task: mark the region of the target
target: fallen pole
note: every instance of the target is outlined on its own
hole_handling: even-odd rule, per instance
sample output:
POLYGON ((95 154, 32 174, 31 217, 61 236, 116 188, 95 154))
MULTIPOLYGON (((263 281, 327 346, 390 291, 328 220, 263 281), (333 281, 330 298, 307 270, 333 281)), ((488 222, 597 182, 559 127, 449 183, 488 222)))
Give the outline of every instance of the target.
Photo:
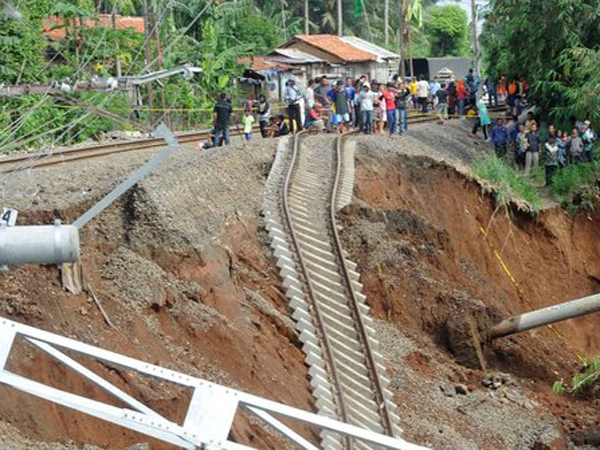
POLYGON ((590 296, 526 313, 509 318, 491 327, 488 335, 490 340, 496 339, 554 323, 589 314, 600 311, 600 293, 590 296))

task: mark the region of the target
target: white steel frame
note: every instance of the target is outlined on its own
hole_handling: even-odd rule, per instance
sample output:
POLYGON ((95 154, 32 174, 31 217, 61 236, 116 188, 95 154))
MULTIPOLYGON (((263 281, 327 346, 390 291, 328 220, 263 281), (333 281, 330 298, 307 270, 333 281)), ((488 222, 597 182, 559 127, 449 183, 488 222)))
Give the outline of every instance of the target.
POLYGON ((254 448, 232 442, 228 438, 236 412, 241 407, 249 411, 276 429, 302 449, 315 450, 319 448, 280 422, 274 415, 291 419, 390 449, 403 450, 416 450, 425 448, 388 436, 252 395, 105 350, 0 317, 0 383, 35 396, 177 446, 191 450, 199 449, 216 450, 241 450, 254 448), (182 386, 193 389, 193 393, 183 425, 172 422, 63 353, 59 348, 68 350, 129 369, 182 386), (54 388, 8 371, 6 365, 17 337, 21 337, 126 404, 128 408, 117 407, 54 388))

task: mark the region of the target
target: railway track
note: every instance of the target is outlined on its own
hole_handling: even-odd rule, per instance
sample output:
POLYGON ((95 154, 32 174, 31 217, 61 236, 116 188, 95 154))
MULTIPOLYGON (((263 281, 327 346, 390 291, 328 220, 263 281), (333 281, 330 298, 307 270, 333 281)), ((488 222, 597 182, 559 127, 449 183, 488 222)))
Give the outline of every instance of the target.
MULTIPOLYGON (((374 324, 365 301, 355 263, 348 260, 340 242, 336 220, 337 209, 351 200, 353 185, 353 148, 343 145, 347 136, 334 138, 325 136, 313 137, 302 133, 281 142, 267 185, 264 207, 264 216, 272 242, 272 246, 305 352, 318 414, 329 416, 382 433, 397 437, 400 433, 399 422, 388 386, 382 355, 378 352, 374 324)), ((365 450, 379 448, 360 442, 349 442, 330 432, 321 434, 322 448, 365 450)))
MULTIPOLYGON (((22 168, 41 168, 59 164, 72 162, 114 154, 140 150, 144 150, 163 147, 165 144, 163 138, 146 138, 133 141, 111 143, 59 150, 49 153, 26 153, 0 159, 0 173, 10 172, 22 168)), ((210 132, 208 129, 202 131, 181 133, 176 136, 181 144, 188 144, 207 140, 210 132)), ((434 121, 436 117, 426 116, 416 113, 409 117, 409 123, 414 124, 434 121)), ((231 133, 231 137, 238 137, 242 134, 236 131, 231 133)), ((257 126, 254 132, 258 132, 257 126)))

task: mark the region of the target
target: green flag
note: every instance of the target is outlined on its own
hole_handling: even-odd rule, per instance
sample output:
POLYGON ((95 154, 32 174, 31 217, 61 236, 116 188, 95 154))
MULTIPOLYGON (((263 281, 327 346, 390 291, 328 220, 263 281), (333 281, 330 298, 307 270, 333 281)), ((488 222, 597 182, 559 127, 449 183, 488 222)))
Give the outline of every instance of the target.
POLYGON ((365 0, 355 0, 355 18, 362 18, 364 13, 363 6, 363 1, 365 0))

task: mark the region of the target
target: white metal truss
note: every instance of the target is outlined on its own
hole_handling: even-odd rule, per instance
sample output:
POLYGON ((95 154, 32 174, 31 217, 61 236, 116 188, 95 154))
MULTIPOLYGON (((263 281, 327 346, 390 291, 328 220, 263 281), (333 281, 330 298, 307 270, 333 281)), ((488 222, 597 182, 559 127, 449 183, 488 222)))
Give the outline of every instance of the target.
POLYGON ((235 414, 242 407, 273 427, 301 448, 307 450, 319 449, 278 420, 276 416, 291 419, 342 434, 351 438, 380 445, 384 448, 402 450, 417 450, 426 448, 394 438, 262 398, 105 350, 29 326, 5 319, 0 317, 0 383, 41 398, 140 433, 189 450, 201 449, 214 450, 240 450, 253 448, 230 441, 229 436, 235 414), (193 393, 183 425, 172 422, 65 354, 61 349, 70 351, 192 389, 193 393), (6 369, 7 362, 17 338, 24 339, 126 404, 126 409, 60 390, 11 372, 6 369))

